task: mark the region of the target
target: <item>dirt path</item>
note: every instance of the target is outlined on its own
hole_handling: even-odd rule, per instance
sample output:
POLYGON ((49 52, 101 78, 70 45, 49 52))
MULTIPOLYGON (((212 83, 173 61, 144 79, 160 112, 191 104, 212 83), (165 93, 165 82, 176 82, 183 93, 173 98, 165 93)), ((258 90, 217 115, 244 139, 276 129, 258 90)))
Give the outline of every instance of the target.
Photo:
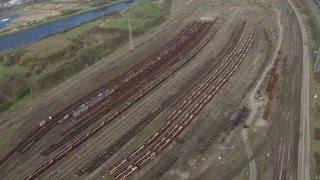
POLYGON ((298 170, 297 168, 298 175, 298 179, 302 180, 306 180, 310 179, 310 132, 309 103, 309 70, 310 64, 308 46, 308 39, 306 30, 301 17, 297 9, 293 4, 291 0, 287 0, 294 12, 297 17, 301 32, 303 43, 303 58, 302 81, 301 103, 300 126, 299 146, 298 161, 298 170))
MULTIPOLYGON (((265 79, 273 65, 277 57, 277 53, 280 49, 281 48, 282 40, 283 28, 281 24, 280 17, 281 14, 279 10, 277 10, 278 23, 279 29, 279 36, 274 56, 271 63, 268 66, 265 70, 254 88, 247 98, 248 98, 248 103, 251 110, 249 117, 246 123, 249 127, 251 125, 254 118, 255 117, 258 110, 263 104, 263 102, 255 100, 255 96, 256 94, 264 79, 265 79)), ((248 140, 248 128, 243 128, 241 135, 242 135, 242 140, 246 147, 246 148, 248 159, 252 158, 251 162, 249 163, 250 169, 250 180, 256 180, 257 176, 255 159, 254 161, 253 156, 252 150, 250 144, 248 140)))

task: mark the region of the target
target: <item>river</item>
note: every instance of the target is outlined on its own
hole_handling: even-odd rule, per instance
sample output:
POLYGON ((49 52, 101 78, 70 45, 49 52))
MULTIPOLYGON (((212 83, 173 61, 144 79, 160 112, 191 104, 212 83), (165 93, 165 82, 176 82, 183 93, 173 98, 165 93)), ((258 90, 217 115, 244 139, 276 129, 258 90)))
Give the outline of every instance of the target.
POLYGON ((120 11, 128 7, 133 4, 134 0, 130 2, 125 2, 97 9, 79 14, 62 19, 50 22, 24 30, 14 33, 0 36, 0 52, 10 49, 15 48, 28 43, 33 42, 41 38, 51 34, 56 33, 60 31, 65 29, 74 27, 85 21, 89 21, 109 12, 120 11))
POLYGON ((11 13, 13 14, 3 15, 5 16, 0 16, 0 29, 4 28, 6 25, 11 23, 13 19, 17 18, 17 17, 21 16, 20 14, 16 13, 11 13))

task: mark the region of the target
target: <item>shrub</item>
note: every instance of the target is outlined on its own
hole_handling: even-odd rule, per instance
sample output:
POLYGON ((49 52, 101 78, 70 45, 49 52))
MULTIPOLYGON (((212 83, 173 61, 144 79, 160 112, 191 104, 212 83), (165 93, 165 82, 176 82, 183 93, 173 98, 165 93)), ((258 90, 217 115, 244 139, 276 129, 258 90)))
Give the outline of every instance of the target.
POLYGON ((320 44, 320 23, 317 17, 313 12, 311 7, 310 6, 310 5, 305 3, 302 11, 307 17, 307 21, 311 29, 313 38, 317 45, 318 47, 320 44))
POLYGON ((320 128, 317 128, 317 126, 314 130, 314 139, 318 140, 319 142, 320 138, 320 128))

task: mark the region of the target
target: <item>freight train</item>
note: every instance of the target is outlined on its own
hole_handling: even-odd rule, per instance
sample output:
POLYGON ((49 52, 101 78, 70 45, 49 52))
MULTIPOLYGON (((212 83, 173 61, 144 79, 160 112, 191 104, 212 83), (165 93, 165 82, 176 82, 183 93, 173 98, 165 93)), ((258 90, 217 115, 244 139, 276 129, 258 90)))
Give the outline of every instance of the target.
MULTIPOLYGON (((70 119, 71 118, 77 117, 81 114, 86 111, 91 107, 95 105, 104 99, 108 98, 112 97, 111 96, 115 91, 116 87, 112 89, 106 89, 99 93, 95 96, 89 99, 89 100, 82 104, 70 113, 64 116, 63 119, 66 120, 70 119)), ((61 121, 59 122, 64 122, 62 121, 61 121)))

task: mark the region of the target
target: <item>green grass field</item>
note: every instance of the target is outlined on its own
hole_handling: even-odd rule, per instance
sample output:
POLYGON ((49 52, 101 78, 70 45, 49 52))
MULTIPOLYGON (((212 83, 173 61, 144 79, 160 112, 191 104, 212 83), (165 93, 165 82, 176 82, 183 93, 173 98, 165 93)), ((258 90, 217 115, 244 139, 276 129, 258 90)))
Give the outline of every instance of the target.
POLYGON ((128 22, 129 22, 128 18, 130 18, 130 22, 132 31, 135 32, 135 31, 144 32, 148 30, 150 25, 149 26, 148 22, 165 16, 165 13, 163 9, 157 5, 151 2, 145 1, 143 1, 138 5, 129 9, 129 10, 125 11, 123 17, 120 17, 111 19, 107 19, 102 23, 101 23, 99 27, 109 30, 127 32, 128 30, 128 22))
POLYGON ((3 76, 15 74, 18 74, 23 73, 27 71, 27 68, 22 66, 5 66, 2 64, 0 64, 0 79, 2 75, 3 76))
POLYGON ((147 1, 141 1, 140 4, 134 7, 127 10, 127 13, 137 17, 142 17, 147 18, 158 17, 164 15, 164 13, 163 9, 154 3, 147 1))
MULTIPOLYGON (((129 22, 127 18, 126 18, 120 17, 122 18, 108 19, 104 22, 99 25, 99 27, 108 30, 123 31, 127 32, 128 30, 128 24, 129 22)), ((143 29, 145 25, 145 23, 144 21, 140 19, 130 18, 130 22, 132 31, 135 31, 139 29, 143 29)))
POLYGON ((40 59, 43 59, 47 57, 51 54, 54 54, 60 51, 61 51, 71 44, 71 41, 70 41, 62 36, 61 35, 57 35, 57 36, 45 38, 46 39, 41 40, 38 42, 30 45, 26 47, 25 52, 21 57, 22 62, 19 63, 23 63, 26 59, 36 57, 40 59))
POLYGON ((94 22, 86 23, 81 25, 66 32, 61 35, 63 35, 68 38, 77 38, 81 35, 87 32, 88 32, 94 28, 97 24, 97 23, 95 20, 94 22))

